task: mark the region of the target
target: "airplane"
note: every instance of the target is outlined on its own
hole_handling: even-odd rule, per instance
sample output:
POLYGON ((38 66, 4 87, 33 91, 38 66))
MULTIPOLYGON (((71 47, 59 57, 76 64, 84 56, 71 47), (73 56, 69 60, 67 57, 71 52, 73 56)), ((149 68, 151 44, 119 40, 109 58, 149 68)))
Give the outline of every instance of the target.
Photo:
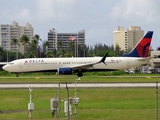
POLYGON ((32 72, 50 72, 52 71, 57 73, 58 74, 62 75, 71 74, 75 72, 77 72, 77 77, 81 77, 83 76, 83 72, 92 71, 112 71, 128 69, 132 67, 140 66, 140 65, 148 63, 148 61, 152 58, 148 56, 153 33, 153 31, 148 31, 141 39, 132 50, 128 53, 118 57, 107 57, 108 53, 108 52, 102 57, 78 57, 72 58, 74 57, 68 58, 28 58, 15 60, 10 62, 10 63, 3 66, 3 70, 13 73, 15 73, 18 78, 19 74, 18 76, 19 73, 32 72))

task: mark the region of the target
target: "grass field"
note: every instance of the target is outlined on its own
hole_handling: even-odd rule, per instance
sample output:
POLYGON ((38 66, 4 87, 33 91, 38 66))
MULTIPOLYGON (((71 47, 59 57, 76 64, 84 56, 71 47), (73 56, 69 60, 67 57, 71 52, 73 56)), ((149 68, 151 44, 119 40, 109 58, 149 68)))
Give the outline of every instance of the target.
MULTIPOLYGON (((80 99, 79 106, 78 104, 77 111, 78 115, 75 117, 71 117, 71 120, 130 120, 156 120, 156 88, 120 88, 86 89, 81 89, 77 88, 77 95, 80 99)), ((0 114, 0 120, 6 119, 6 120, 10 119, 19 120, 27 120, 29 117, 28 107, 29 97, 29 89, 0 89, 0 111, 3 111, 0 114)), ((32 120, 38 120, 42 119, 46 120, 55 119, 65 120, 63 109, 63 104, 62 100, 66 99, 67 97, 66 89, 62 88, 60 92, 60 96, 61 100, 60 105, 60 111, 59 118, 56 117, 52 118, 50 108, 50 98, 57 97, 57 89, 33 89, 33 100, 32 100, 35 105, 35 110, 33 111, 33 115, 32 120)), ((68 76, 46 75, 33 74, 31 75, 20 76, 18 79, 14 76, 7 77, 5 76, 0 76, 0 83, 37 83, 64 82, 75 82, 76 76, 74 75, 68 76)), ((160 80, 159 76, 154 77, 150 75, 142 75, 145 77, 133 76, 126 75, 124 76, 108 76, 110 77, 104 76, 84 76, 79 82, 155 82, 160 80)), ((73 99, 75 93, 74 89, 69 89, 70 95, 73 99)), ((74 112, 74 105, 73 107, 73 114, 74 112)), ((160 104, 159 107, 160 109, 160 104)))
MULTIPOLYGON (((47 82, 74 82, 77 77, 76 75, 44 75, 36 74, 32 74, 30 75, 20 75, 20 77, 16 77, 12 75, 13 76, 0 76, 0 83, 11 83, 11 82, 15 83, 19 82, 23 83, 34 82, 46 83, 47 82)), ((139 76, 137 75, 131 75, 115 76, 104 76, 88 75, 88 76, 86 75, 82 77, 80 82, 157 82, 155 81, 159 82, 160 80, 160 75, 158 74, 152 75, 154 74, 140 74, 139 76)))
MULTIPOLYGON (((92 120, 96 119, 101 120, 136 120, 155 120, 156 110, 156 96, 155 92, 156 92, 154 88, 108 88, 104 89, 78 89, 77 91, 77 95, 80 99, 80 101, 77 110, 78 115, 76 117, 70 118, 76 120, 81 120, 83 119, 88 120, 92 120)), ((11 90, 8 89, 4 90, 0 90, 1 96, 0 105, 0 109, 3 113, 0 114, 0 119, 28 119, 29 117, 29 113, 27 110, 27 105, 29 101, 29 91, 25 89, 21 89, 11 90)), ((36 119, 52 119, 50 108, 50 98, 55 97, 56 97, 57 90, 53 89, 36 89, 34 90, 33 91, 33 102, 35 105, 35 109, 33 112, 33 120, 36 119)), ((60 93, 61 103, 60 101, 61 108, 59 116, 59 118, 54 117, 54 119, 64 119, 63 104, 62 100, 66 99, 67 97, 66 90, 62 89, 60 93)), ((74 89, 69 89, 70 93, 70 97, 74 97, 74 89)), ((74 114, 74 110, 73 108, 73 112, 74 114)))

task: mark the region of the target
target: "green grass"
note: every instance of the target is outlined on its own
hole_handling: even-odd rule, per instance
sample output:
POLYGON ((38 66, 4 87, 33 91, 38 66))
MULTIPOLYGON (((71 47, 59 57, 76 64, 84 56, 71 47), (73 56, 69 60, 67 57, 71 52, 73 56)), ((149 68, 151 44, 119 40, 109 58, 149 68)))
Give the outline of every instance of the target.
MULTIPOLYGON (((156 112, 156 92, 155 88, 118 88, 86 89, 81 89, 77 88, 77 96, 81 99, 77 109, 78 116, 74 117, 71 117, 71 120, 83 120, 81 119, 90 120, 149 120, 155 120, 156 112)), ((0 113, 0 120, 6 119, 23 120, 28 120, 29 116, 28 108, 29 96, 29 89, 0 89, 0 110, 4 113, 0 113)), ((33 100, 32 100, 35 105, 35 109, 33 112, 33 120, 46 119, 46 120, 55 119, 65 120, 63 109, 63 104, 62 100, 67 99, 66 89, 62 88, 60 93, 61 101, 60 103, 61 107, 60 114, 60 118, 55 118, 57 117, 52 118, 50 108, 50 98, 57 97, 57 89, 33 89, 33 100)), ((9 76, 0 75, 0 83, 45 83, 72 82, 74 83, 78 76, 74 75, 52 75, 34 74, 35 73, 27 75, 23 74, 17 78, 13 75, 9 76)), ((159 75, 145 74, 141 74, 142 77, 137 76, 136 74, 133 75, 109 76, 86 75, 90 73, 86 73, 81 79, 81 81, 76 82, 156 82, 156 81, 160 82, 160 79, 159 75)), ((74 89, 69 89, 70 93, 70 97, 74 98, 74 89)))
MULTIPOLYGON (((104 120, 108 119, 111 120, 136 120, 134 119, 143 120, 150 120, 155 119, 156 107, 156 92, 154 88, 109 88, 103 89, 105 88, 101 89, 77 89, 77 95, 80 99, 80 101, 77 110, 78 116, 76 117, 71 118, 71 119, 78 120, 83 120, 81 119, 90 120, 95 120, 93 119, 104 120)), ((27 105, 29 101, 29 90, 25 89, 17 89, 11 90, 7 89, 3 90, 1 89, 0 91, 1 95, 0 106, 0 110, 4 111, 4 113, 0 114, 0 118, 3 119, 28 119, 29 115, 29 113, 27 110, 27 105)), ((51 115, 50 106, 50 98, 57 96, 57 90, 53 89, 33 89, 33 102, 35 105, 35 109, 33 112, 33 120, 36 119, 52 119, 51 115)), ((63 100, 67 98, 66 89, 61 89, 60 94, 61 100, 63 100)), ((60 118, 53 117, 55 118, 53 119, 64 119, 63 106, 63 102, 61 101, 60 103, 61 107, 60 114, 60 118)), ((74 89, 69 89, 70 93, 70 97, 74 98, 74 89)), ((159 107, 160 109, 160 104, 159 107)))
MULTIPOLYGON (((39 75, 35 74, 35 75, 22 76, 18 77, 12 76, 7 77, 5 76, 0 76, 0 83, 18 83, 16 82, 26 83, 30 82, 34 83, 36 82, 41 83, 54 82, 52 83, 65 82, 75 82, 75 79, 77 79, 77 76, 75 75, 39 75)), ((94 75, 96 76, 86 76, 82 77, 80 82, 154 82, 158 81, 159 83, 160 79, 160 76, 150 76, 146 75, 142 76, 128 76, 130 75, 126 76, 98 76, 94 75)))
MULTIPOLYGON (((152 82, 159 81, 160 75, 160 74, 137 74, 139 73, 133 74, 126 74, 122 71, 114 71, 112 72, 85 72, 81 82, 144 82, 152 82), (127 79, 125 78, 128 77, 127 79), (113 78, 114 77, 116 78, 113 78)), ((51 72, 47 73, 23 73, 19 74, 19 75, 18 79, 15 74, 12 74, 5 71, 0 71, 0 82, 11 82, 9 81, 16 82, 21 82, 23 78, 23 82, 58 82, 65 82, 65 81, 69 82, 73 82, 77 77, 76 73, 72 75, 56 75, 56 74, 51 72)))

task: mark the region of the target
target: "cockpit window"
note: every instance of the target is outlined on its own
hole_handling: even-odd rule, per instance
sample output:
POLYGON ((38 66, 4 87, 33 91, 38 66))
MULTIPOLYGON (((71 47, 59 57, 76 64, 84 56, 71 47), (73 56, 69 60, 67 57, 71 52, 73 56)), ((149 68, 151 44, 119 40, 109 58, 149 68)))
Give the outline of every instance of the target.
POLYGON ((15 63, 11 62, 8 64, 12 65, 15 63))

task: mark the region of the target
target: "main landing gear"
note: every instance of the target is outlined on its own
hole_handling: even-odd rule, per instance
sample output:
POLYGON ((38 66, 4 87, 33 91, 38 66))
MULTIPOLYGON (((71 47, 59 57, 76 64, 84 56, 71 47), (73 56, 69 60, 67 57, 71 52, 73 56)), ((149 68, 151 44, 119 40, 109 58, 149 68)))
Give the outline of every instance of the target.
POLYGON ((78 77, 82 77, 83 75, 83 74, 80 70, 77 74, 78 77))
POLYGON ((13 72, 12 73, 12 74, 16 74, 16 77, 19 77, 19 73, 13 72))
POLYGON ((15 73, 17 78, 18 76, 19 78, 19 74, 17 73, 15 73))

